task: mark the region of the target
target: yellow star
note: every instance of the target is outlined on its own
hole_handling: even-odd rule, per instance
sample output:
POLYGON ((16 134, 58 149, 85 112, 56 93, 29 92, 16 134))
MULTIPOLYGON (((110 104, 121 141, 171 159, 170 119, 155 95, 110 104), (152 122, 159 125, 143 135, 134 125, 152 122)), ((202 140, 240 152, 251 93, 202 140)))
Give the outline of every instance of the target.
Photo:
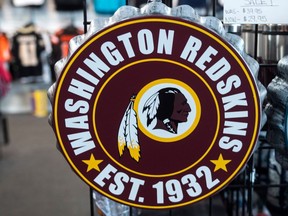
POLYGON ((95 160, 94 156, 92 153, 89 160, 83 160, 81 161, 88 165, 87 169, 87 173, 88 172, 93 169, 94 169, 100 172, 99 164, 104 160, 95 160))
POLYGON ((232 161, 230 160, 224 160, 222 154, 220 154, 217 160, 209 160, 214 164, 215 164, 214 172, 215 172, 220 169, 224 170, 226 173, 227 171, 226 165, 232 161))

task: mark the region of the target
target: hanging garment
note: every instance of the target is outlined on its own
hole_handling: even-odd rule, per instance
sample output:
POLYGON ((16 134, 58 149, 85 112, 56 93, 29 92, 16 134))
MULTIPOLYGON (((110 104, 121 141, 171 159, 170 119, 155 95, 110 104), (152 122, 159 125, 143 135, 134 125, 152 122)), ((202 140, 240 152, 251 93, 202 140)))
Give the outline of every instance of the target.
POLYGON ((83 9, 83 0, 55 0, 56 10, 79 10, 83 9))
POLYGON ((111 14, 115 12, 116 10, 122 6, 126 5, 126 0, 94 0, 94 9, 96 13, 103 14, 111 14))
POLYGON ((52 51, 49 59, 49 63, 51 68, 52 74, 51 76, 53 81, 57 80, 56 79, 54 71, 54 66, 57 61, 68 56, 69 48, 69 43, 72 38, 78 35, 82 35, 84 32, 83 30, 78 28, 73 25, 70 25, 66 27, 57 31, 51 38, 52 47, 52 51))
POLYGON ((46 0, 11 0, 13 6, 18 7, 32 6, 36 6, 38 7, 44 5, 45 1, 46 0))
POLYGON ((38 31, 36 27, 33 23, 31 23, 18 30, 12 39, 12 53, 13 57, 12 75, 14 80, 24 77, 34 76, 38 76, 42 75, 42 67, 41 54, 45 49, 44 42, 41 35, 38 31))
POLYGON ((9 89, 11 81, 11 76, 7 69, 5 68, 5 64, 4 62, 0 60, 0 98, 4 96, 5 96, 9 89))
POLYGON ((0 61, 6 62, 10 61, 11 57, 10 48, 10 42, 8 38, 5 33, 0 32, 0 61))

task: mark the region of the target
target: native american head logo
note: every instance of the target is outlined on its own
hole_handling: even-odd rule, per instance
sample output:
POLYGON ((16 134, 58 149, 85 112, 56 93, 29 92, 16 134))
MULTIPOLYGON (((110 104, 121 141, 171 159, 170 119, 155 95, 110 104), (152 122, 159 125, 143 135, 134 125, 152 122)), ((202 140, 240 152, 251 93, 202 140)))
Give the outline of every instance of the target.
POLYGON ((153 129, 162 129, 171 133, 177 134, 178 128, 178 124, 187 121, 187 118, 191 110, 190 106, 187 102, 186 97, 182 94, 180 90, 176 88, 163 88, 151 96, 146 102, 143 108, 143 113, 145 112, 147 116, 147 128, 151 124, 153 120, 156 120, 156 124, 153 129))
MULTIPOLYGON (((145 102, 141 114, 145 115, 147 120, 145 125, 149 127, 153 121, 153 130, 163 130, 173 134, 178 134, 178 126, 180 123, 187 122, 188 115, 191 111, 191 108, 186 98, 179 89, 172 87, 166 87, 168 88, 163 88, 158 91, 150 96, 145 102)), ((125 147, 127 147, 129 151, 131 157, 139 163, 140 157, 140 145, 138 137, 138 131, 137 114, 134 108, 134 103, 136 96, 134 95, 130 98, 130 102, 124 114, 119 128, 118 135, 118 148, 120 156, 122 156, 124 151, 125 147)))

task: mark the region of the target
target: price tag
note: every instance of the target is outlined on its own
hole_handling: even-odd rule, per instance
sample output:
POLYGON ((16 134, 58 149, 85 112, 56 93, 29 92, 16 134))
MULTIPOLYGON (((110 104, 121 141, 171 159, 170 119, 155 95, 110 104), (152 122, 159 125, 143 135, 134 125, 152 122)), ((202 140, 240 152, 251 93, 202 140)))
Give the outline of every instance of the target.
POLYGON ((288 24, 288 17, 286 12, 288 5, 288 0, 239 0, 237 1, 225 0, 224 5, 223 15, 224 23, 229 24, 288 24))

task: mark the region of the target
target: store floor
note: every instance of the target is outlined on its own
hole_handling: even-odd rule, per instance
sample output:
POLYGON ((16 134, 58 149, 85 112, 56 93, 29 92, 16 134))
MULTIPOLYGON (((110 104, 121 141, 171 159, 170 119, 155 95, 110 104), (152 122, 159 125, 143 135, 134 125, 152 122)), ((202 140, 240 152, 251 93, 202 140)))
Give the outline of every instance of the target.
POLYGON ((72 171, 62 155, 58 152, 55 146, 55 137, 50 127, 47 122, 47 118, 38 118, 28 115, 9 115, 8 120, 10 141, 7 146, 0 146, 1 150, 0 163, 0 216, 81 216, 90 216, 89 193, 89 187, 72 171))
MULTIPOLYGON (((91 215, 90 209, 89 190, 88 186, 71 170, 68 164, 56 148, 55 143, 55 137, 52 130, 47 122, 47 118, 37 118, 29 114, 13 115, 7 115, 10 141, 7 146, 1 146, 0 171, 0 216, 83 216, 87 216, 91 215)), ((142 210, 142 215, 149 216, 160 216, 209 215, 208 201, 204 201, 192 206, 176 209, 172 211, 165 210, 159 211, 142 210)), ((225 215, 223 208, 216 199, 216 205, 213 205, 213 215, 225 215)))

